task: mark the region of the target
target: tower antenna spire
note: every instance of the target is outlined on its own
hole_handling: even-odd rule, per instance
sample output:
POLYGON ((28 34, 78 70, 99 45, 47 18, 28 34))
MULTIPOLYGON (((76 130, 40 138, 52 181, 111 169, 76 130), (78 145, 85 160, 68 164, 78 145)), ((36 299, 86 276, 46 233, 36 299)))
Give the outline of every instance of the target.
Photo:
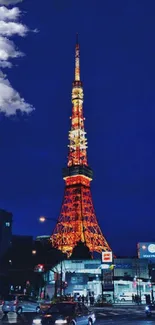
POLYGON ((76 39, 75 54, 75 81, 80 81, 80 57, 79 44, 79 40, 78 33, 76 33, 76 39))
POLYGON ((78 33, 76 33, 76 44, 79 44, 78 35, 78 33))

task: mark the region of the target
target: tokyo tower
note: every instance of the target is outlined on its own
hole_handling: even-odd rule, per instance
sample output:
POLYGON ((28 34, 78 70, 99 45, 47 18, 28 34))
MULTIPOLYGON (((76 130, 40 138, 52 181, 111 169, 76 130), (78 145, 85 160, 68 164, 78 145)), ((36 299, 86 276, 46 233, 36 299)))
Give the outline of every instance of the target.
POLYGON ((65 188, 63 201, 59 218, 51 238, 52 246, 61 250, 69 256, 71 255, 73 249, 79 241, 80 241, 86 244, 91 252, 96 252, 100 253, 103 251, 112 251, 102 233, 98 223, 93 205, 90 187, 90 182, 92 181, 93 173, 87 162, 87 142, 86 133, 84 128, 83 103, 83 86, 80 77, 80 52, 79 48, 78 35, 77 36, 75 51, 75 77, 72 86, 72 105, 71 128, 69 132, 69 148, 67 168, 63 168, 63 178, 65 182, 65 188))

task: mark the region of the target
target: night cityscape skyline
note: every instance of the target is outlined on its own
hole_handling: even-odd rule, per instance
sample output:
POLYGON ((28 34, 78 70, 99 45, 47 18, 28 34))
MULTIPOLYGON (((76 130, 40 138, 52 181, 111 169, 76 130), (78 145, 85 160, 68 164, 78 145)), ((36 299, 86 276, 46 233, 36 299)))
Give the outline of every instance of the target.
POLYGON ((1 174, 0 207, 13 213, 13 233, 34 236, 51 233, 56 223, 39 224, 39 217, 43 215, 57 219, 60 213, 64 187, 61 171, 67 162, 67 149, 71 110, 71 85, 74 73, 74 53, 75 37, 77 30, 79 35, 81 58, 81 79, 84 85, 84 114, 86 118, 85 124, 88 140, 88 161, 94 172, 92 187, 92 193, 97 219, 108 242, 116 255, 135 255, 137 242, 154 241, 155 187, 155 128, 154 124, 155 116, 155 67, 154 60, 155 46, 152 41, 155 22, 152 13, 155 9, 155 4, 151 0, 149 8, 145 5, 145 1, 134 1, 124 5, 123 0, 118 2, 117 7, 114 0, 111 4, 100 2, 95 12, 93 1, 89 1, 89 7, 81 2, 82 11, 69 1, 64 6, 62 1, 48 3, 46 9, 37 3, 38 12, 36 12, 36 0, 23 2, 19 5, 20 9, 27 12, 22 19, 32 29, 38 28, 38 33, 29 34, 27 38, 15 40, 17 45, 27 55, 20 60, 19 66, 8 71, 9 78, 15 87, 36 109, 29 115, 18 114, 10 117, 1 116, 1 127, 0 131, 1 147, 1 155, 0 166, 1 174), (59 21, 64 22, 64 31, 59 26, 59 21), (102 38, 98 32, 103 29, 102 38), (78 24, 80 16, 80 27, 78 24))

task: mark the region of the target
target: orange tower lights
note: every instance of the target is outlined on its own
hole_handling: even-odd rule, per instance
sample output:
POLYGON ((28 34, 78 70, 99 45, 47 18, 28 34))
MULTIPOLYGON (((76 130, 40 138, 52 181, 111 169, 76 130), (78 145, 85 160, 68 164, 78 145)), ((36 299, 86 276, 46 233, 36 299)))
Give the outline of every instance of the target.
POLYGON ((111 250, 99 227, 93 205, 90 187, 90 182, 93 176, 93 173, 87 162, 87 142, 86 133, 84 127, 83 104, 83 87, 80 78, 80 51, 78 39, 78 34, 77 36, 75 51, 75 78, 72 85, 72 107, 71 128, 69 132, 69 150, 67 168, 63 168, 63 178, 65 181, 65 188, 63 201, 59 218, 53 233, 51 237, 52 245, 66 253, 70 256, 75 245, 80 241, 84 242, 89 248, 91 252, 96 252, 100 253, 103 251, 111 251, 111 250))

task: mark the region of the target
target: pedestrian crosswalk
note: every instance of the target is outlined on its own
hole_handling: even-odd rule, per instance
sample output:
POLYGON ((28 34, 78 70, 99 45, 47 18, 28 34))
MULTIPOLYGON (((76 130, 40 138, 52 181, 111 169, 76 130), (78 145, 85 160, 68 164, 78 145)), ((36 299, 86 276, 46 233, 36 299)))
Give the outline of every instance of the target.
POLYGON ((30 324, 32 324, 32 317, 27 318, 23 313, 21 316, 19 316, 15 313, 9 312, 6 316, 1 314, 0 317, 0 325, 3 324, 21 324, 28 323, 30 320, 30 324))
POLYGON ((145 314, 144 308, 137 309, 135 308, 117 308, 119 309, 111 308, 104 308, 104 307, 101 309, 96 309, 95 311, 96 315, 98 315, 100 317, 105 317, 112 316, 110 317, 117 316, 123 316, 123 315, 127 316, 132 314, 133 316, 135 315, 140 316, 140 315, 144 316, 145 314))

